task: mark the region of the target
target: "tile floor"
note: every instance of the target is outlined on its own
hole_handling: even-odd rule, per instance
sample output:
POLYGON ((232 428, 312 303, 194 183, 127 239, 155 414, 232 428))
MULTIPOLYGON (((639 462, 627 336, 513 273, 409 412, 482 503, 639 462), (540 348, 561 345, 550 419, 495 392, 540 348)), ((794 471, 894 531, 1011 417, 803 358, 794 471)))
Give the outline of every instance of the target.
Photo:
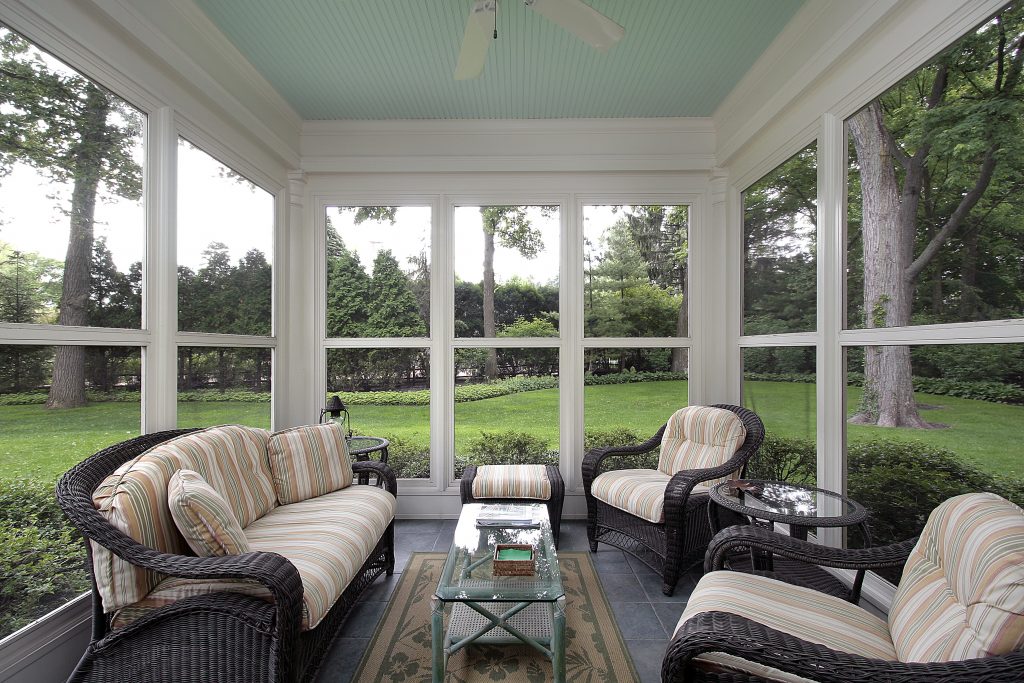
MULTIPOLYGON (((626 641, 642 683, 660 682, 660 668, 669 635, 674 627, 700 574, 699 567, 681 579, 673 596, 662 595, 660 578, 646 566, 616 549, 602 545, 593 559, 623 637, 626 641)), ((396 525, 396 574, 378 579, 356 606, 321 669, 318 679, 319 683, 346 683, 351 681, 378 622, 408 560, 414 551, 448 551, 457 520, 399 520, 396 525)), ((588 550, 584 520, 562 520, 560 550, 588 550)))

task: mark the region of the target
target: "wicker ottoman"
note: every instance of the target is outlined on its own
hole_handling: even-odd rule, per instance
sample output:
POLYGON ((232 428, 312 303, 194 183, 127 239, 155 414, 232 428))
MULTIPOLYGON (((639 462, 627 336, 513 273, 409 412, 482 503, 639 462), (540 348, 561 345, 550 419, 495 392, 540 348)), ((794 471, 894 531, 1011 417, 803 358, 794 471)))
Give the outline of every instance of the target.
POLYGON ((461 503, 529 503, 546 501, 553 537, 557 548, 564 495, 564 483, 557 466, 549 465, 467 465, 461 479, 461 503))

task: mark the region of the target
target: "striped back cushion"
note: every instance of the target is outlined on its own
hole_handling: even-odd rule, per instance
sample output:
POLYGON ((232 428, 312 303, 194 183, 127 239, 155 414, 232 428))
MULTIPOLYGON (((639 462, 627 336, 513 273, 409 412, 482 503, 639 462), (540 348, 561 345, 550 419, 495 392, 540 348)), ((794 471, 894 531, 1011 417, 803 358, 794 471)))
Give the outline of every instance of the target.
MULTIPOLYGON (((268 434, 265 430, 234 425, 211 428, 187 434, 157 445, 119 468, 102 482, 93 495, 94 503, 99 511, 113 526, 143 545, 166 553, 186 554, 189 548, 170 515, 167 490, 172 474, 183 468, 196 471, 227 501, 240 524, 245 527, 272 509, 276 503, 266 452, 268 434)), ((94 574, 105 612, 110 612, 140 600, 163 579, 163 575, 134 566, 98 544, 92 542, 94 574)))
POLYGON ((1024 646, 1024 510, 992 493, 977 493, 958 496, 945 501, 933 511, 906 565, 889 614, 889 628, 900 660, 906 662, 944 662, 1007 654, 1024 646))
POLYGON ((333 421, 325 424, 298 427, 277 432, 271 435, 268 446, 274 485, 278 499, 282 505, 298 502, 323 495, 347 487, 352 483, 353 477, 349 451, 342 427, 333 421))
MULTIPOLYGON (((721 465, 728 461, 745 440, 746 429, 739 417, 729 410, 700 406, 688 406, 675 412, 670 418, 662 438, 658 470, 670 476, 684 470, 701 469, 721 465)), ((726 477, 703 483, 709 487, 730 477, 726 477)))
POLYGON ((189 547, 200 557, 207 557, 242 554, 249 551, 249 544, 238 521, 227 502, 196 472, 182 468, 172 475, 168 487, 168 502, 171 516, 189 547))
POLYGON ((551 484, 547 476, 546 465, 487 465, 479 466, 472 485, 473 497, 477 499, 499 498, 549 500, 551 496, 551 484))

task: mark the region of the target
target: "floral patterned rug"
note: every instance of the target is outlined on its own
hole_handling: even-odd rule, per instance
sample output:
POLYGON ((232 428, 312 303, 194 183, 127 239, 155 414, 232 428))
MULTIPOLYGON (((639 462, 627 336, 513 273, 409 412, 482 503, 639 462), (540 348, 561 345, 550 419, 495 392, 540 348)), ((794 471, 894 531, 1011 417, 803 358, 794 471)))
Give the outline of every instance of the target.
MULTIPOLYGON (((415 553, 409 561, 353 679, 361 683, 373 681, 418 683, 432 680, 430 600, 445 559, 445 553, 415 553)), ((575 682, 615 681, 624 683, 639 680, 587 552, 559 552, 559 558, 566 598, 566 679, 575 682)), ((459 651, 448 660, 446 683, 542 683, 553 680, 551 662, 539 652, 526 645, 472 645, 459 651)))

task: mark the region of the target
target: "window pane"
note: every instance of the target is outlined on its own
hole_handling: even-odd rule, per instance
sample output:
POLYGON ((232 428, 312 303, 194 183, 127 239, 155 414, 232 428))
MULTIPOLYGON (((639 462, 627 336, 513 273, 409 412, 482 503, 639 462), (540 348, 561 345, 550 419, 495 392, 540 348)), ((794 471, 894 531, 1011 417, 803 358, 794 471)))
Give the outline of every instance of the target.
POLYGON ((183 346, 178 349, 177 423, 179 427, 205 427, 227 424, 238 424, 267 429, 271 428, 271 348, 243 348, 183 346))
POLYGON ((871 526, 876 544, 906 539, 919 533, 931 509, 951 496, 972 491, 991 491, 1022 504, 1024 495, 1024 344, 989 345, 936 345, 848 348, 847 427, 847 474, 849 495, 872 511, 871 526))
POLYGON ((1019 180, 1024 170, 1024 159, 1018 143, 1024 131, 1021 114, 1023 86, 1018 79, 1003 77, 1019 57, 1016 39, 1024 29, 1024 14, 1011 7, 960 40, 929 64, 912 73, 847 120, 850 167, 848 186, 848 325, 854 329, 1014 318, 1023 316, 1024 271, 1020 267, 1024 246, 1020 236, 1024 205, 1019 180))
POLYGON ((743 192, 744 226, 744 300, 743 335, 812 331, 816 329, 816 213, 817 209, 816 142, 809 145, 743 192))
POLYGON ((259 335, 271 335, 273 277, 274 197, 186 140, 178 138, 178 193, 177 224, 179 327, 181 331, 259 335))
POLYGON ((455 403, 455 477, 460 477, 466 464, 559 464, 559 407, 558 378, 552 374, 558 370, 558 349, 516 348, 507 349, 481 348, 455 349, 456 382, 455 403), (497 367, 499 379, 487 380, 486 369, 489 355, 497 367))
POLYGON ((687 337, 688 206, 629 206, 584 206, 584 297, 585 335, 589 337, 687 337))
POLYGON ((355 435, 384 437, 389 440, 389 464, 399 478, 430 478, 430 424, 429 349, 398 349, 327 349, 327 393, 338 395, 349 410, 349 427, 355 435))
POLYGON ((367 207, 327 207, 327 322, 327 337, 429 337, 431 207, 403 207, 371 206, 367 207))
POLYGON ((0 106, 5 138, 0 163, 0 322, 139 328, 141 324, 141 294, 145 231, 143 180, 145 114, 0 25, 0 40, 5 45, 0 61, 0 106))
POLYGON ((0 639, 89 589, 88 569, 81 540, 59 508, 53 491, 60 475, 85 458, 110 445, 139 435, 141 422, 141 351, 135 347, 57 347, 0 345, 0 574, 3 578, 3 597, 0 601, 0 639), (46 406, 47 399, 59 394, 62 402, 77 392, 82 400, 79 406, 59 409, 46 406), (58 368, 67 363, 79 363, 81 371, 53 375, 57 353, 64 355, 58 368))
MULTIPOLYGON (((687 367, 688 349, 614 348, 585 350, 584 403, 584 450, 613 445, 637 445, 654 435, 674 412, 688 404, 688 386, 686 373, 671 372, 672 366, 687 367)), ((617 468, 657 468, 659 452, 655 451, 636 458, 623 459, 617 468)))
POLYGON ((757 414, 765 425, 766 439, 755 458, 749 463, 747 473, 748 477, 811 484, 816 481, 817 468, 816 451, 816 353, 814 347, 742 348, 743 372, 743 405, 757 414))
POLYGON ((560 230, 559 208, 555 206, 457 206, 454 213, 455 337, 536 336, 557 336, 558 325, 560 230))

